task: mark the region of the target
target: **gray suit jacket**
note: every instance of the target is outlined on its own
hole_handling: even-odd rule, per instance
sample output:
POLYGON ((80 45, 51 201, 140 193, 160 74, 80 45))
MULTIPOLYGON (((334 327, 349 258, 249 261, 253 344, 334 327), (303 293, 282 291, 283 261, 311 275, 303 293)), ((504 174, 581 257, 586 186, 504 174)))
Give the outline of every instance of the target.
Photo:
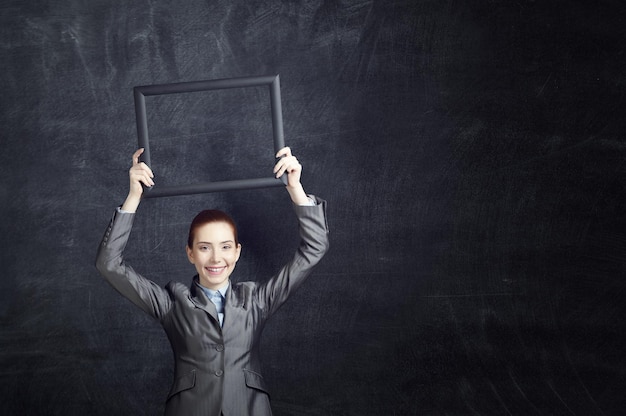
POLYGON ((190 287, 178 282, 170 282, 164 288, 143 277, 124 262, 123 253, 131 231, 134 214, 116 212, 101 242, 96 259, 96 267, 108 282, 120 293, 161 323, 170 341, 175 356, 175 379, 167 399, 165 414, 179 416, 216 416, 271 415, 268 390, 262 376, 259 349, 260 336, 266 321, 303 282, 328 249, 328 231, 326 217, 326 202, 316 198, 317 206, 294 206, 299 223, 301 242, 292 260, 282 267, 276 275, 264 282, 244 282, 231 284, 226 295, 223 326, 220 327, 215 307, 198 285, 197 274, 190 287))

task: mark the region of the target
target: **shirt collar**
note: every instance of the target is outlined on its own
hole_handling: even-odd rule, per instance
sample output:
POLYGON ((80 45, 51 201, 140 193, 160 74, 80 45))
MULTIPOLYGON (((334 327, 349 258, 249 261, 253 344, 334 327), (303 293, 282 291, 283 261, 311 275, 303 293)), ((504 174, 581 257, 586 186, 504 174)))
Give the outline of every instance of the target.
POLYGON ((198 281, 198 285, 207 295, 210 298, 219 292, 223 298, 226 298, 226 293, 230 285, 230 280, 229 280, 226 285, 222 287, 217 290, 213 290, 205 287, 199 284, 199 282, 198 281))

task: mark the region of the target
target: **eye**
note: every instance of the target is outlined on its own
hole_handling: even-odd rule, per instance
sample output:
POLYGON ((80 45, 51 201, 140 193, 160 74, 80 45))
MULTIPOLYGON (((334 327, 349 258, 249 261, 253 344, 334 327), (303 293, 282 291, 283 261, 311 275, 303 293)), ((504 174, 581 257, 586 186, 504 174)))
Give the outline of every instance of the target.
POLYGON ((229 245, 225 245, 221 248, 224 250, 230 250, 232 247, 229 245))

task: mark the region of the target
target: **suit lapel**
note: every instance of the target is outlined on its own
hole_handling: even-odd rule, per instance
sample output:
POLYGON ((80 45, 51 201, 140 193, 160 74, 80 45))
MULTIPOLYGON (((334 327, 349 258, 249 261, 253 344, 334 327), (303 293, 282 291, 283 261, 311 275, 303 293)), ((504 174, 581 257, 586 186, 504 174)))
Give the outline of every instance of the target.
POLYGON ((226 297, 224 307, 224 327, 231 325, 235 322, 239 321, 238 317, 239 315, 245 307, 244 302, 244 298, 240 292, 241 288, 237 285, 233 285, 231 281, 228 291, 226 293, 226 297))
MULTIPOLYGON (((244 300, 244 296, 240 293, 240 287, 231 283, 228 290, 226 293, 226 297, 224 305, 224 325, 237 321, 237 316, 241 311, 241 307, 245 309, 244 300)), ((199 286, 197 274, 193 279, 190 291, 190 300, 196 307, 205 311, 219 324, 218 314, 215 306, 206 295, 206 294, 199 286)))
POLYGON ((195 276, 192 282, 190 290, 190 300, 196 307, 201 309, 205 311, 219 324, 218 314, 215 305, 208 298, 205 293, 198 285, 197 276, 195 276))

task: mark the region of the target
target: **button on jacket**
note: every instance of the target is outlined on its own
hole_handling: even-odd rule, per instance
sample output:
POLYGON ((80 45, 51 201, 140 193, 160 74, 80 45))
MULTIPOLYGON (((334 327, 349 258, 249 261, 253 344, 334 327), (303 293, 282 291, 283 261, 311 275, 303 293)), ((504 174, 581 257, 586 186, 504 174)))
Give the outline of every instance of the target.
POLYGON ((169 338, 175 356, 175 378, 166 402, 165 414, 174 416, 216 416, 271 415, 268 390, 262 376, 259 349, 260 338, 265 322, 303 282, 328 249, 328 233, 325 201, 315 198, 317 206, 294 206, 299 223, 301 242, 293 258, 267 281, 231 283, 226 293, 223 326, 219 323, 216 308, 199 285, 197 274, 189 287, 179 282, 170 282, 164 288, 138 274, 124 261, 123 252, 130 234, 135 213, 115 212, 98 250, 96 267, 108 282, 120 293, 144 311, 159 321, 169 338))

